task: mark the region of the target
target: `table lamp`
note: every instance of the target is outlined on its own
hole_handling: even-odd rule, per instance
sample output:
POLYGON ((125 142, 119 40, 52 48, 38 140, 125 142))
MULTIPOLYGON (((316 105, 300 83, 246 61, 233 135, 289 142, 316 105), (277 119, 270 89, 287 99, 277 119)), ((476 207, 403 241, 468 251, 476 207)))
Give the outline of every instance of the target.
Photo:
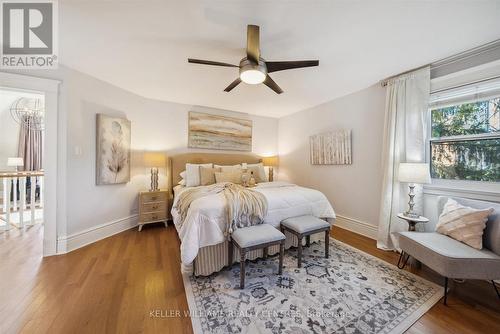
POLYGON ((278 166, 278 156, 272 156, 268 157, 264 157, 262 160, 264 166, 268 166, 269 168, 269 181, 272 182, 273 180, 273 167, 278 166))
POLYGON ((143 156, 144 166, 150 168, 151 172, 151 182, 150 191, 158 191, 158 168, 166 166, 166 158, 165 154, 161 153, 153 152, 146 152, 143 156))
POLYGON ((429 164, 425 163, 400 163, 399 167, 398 176, 398 181, 408 183, 409 189, 409 198, 410 198, 408 203, 409 207, 408 211, 404 212, 405 216, 414 218, 420 216, 413 211, 415 203, 414 200, 415 194, 414 192, 415 184, 430 184, 431 180, 429 168, 429 164))
POLYGON ((11 167, 15 167, 17 172, 19 167, 23 167, 24 165, 24 161, 22 157, 9 157, 7 161, 7 166, 11 167))

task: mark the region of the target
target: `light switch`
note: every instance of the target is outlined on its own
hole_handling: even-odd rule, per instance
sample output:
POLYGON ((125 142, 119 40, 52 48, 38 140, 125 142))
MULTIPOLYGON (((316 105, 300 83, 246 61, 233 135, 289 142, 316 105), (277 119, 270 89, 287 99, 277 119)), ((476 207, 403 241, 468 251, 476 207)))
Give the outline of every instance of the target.
POLYGON ((82 148, 79 146, 75 146, 74 148, 74 152, 75 156, 81 156, 82 154, 82 148))

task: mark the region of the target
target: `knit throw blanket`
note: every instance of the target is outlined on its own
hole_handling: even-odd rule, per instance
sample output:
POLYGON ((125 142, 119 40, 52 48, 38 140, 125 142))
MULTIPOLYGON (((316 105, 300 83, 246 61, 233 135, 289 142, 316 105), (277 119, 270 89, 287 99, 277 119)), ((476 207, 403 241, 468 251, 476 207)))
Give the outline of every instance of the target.
POLYGON ((260 193, 251 189, 232 183, 220 183, 212 185, 192 188, 184 191, 180 194, 177 202, 175 208, 179 214, 181 224, 183 224, 189 208, 194 200, 211 195, 223 192, 226 199, 226 205, 228 216, 228 223, 224 234, 227 238, 231 233, 238 228, 262 224, 267 213, 268 207, 266 198, 260 193))

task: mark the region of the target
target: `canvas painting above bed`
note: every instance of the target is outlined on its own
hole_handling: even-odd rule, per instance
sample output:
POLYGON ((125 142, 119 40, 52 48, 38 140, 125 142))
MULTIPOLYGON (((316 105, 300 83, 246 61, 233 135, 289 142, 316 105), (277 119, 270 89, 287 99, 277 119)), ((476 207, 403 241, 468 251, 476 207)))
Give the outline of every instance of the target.
POLYGON ((191 148, 197 148, 223 150, 248 151, 252 151, 252 120, 235 118, 231 117, 207 114, 196 112, 189 112, 189 131, 188 146, 191 148))

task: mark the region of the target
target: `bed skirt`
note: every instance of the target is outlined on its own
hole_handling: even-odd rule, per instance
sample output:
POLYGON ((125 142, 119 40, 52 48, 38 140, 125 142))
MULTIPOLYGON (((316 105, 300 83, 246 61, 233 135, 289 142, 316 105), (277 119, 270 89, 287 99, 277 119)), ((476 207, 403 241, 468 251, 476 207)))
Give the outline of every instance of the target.
MULTIPOLYGON (((215 245, 200 248, 197 256, 195 259, 194 264, 188 266, 182 265, 182 273, 193 274, 196 276, 207 276, 219 271, 228 265, 228 241, 225 242, 215 245)), ((285 231, 286 240, 285 245, 285 249, 289 249, 291 246, 296 247, 298 244, 298 238, 294 235, 285 231)), ((246 253, 246 259, 253 260, 257 258, 263 257, 263 249, 258 249, 246 253)), ((317 234, 311 235, 311 242, 315 242, 319 240, 324 240, 324 233, 322 232, 317 234)), ((232 263, 239 262, 240 256, 238 249, 234 247, 233 252, 233 259, 232 263)), ((268 247, 268 254, 273 255, 279 252, 279 245, 278 245, 268 247)), ((303 240, 303 244, 305 244, 305 237, 303 240)))

